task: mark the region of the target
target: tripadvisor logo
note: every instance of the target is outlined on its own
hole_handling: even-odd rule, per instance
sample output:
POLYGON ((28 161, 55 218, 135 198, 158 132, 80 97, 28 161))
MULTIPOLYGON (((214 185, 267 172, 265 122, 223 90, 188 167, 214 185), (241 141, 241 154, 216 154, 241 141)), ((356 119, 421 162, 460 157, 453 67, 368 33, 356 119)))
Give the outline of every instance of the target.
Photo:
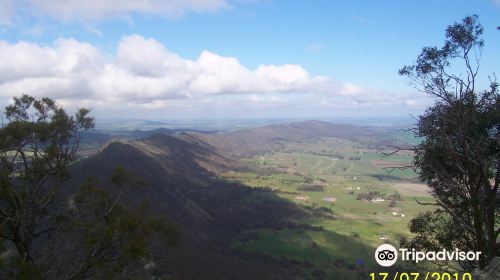
POLYGON ((375 252, 375 259, 379 265, 386 267, 388 267, 394 265, 397 261, 398 257, 398 253, 395 247, 389 244, 384 244, 380 246, 379 246, 375 252))
POLYGON ((453 251, 446 250, 444 249, 438 252, 432 251, 425 252, 419 251, 412 249, 401 248, 398 250, 393 246, 389 244, 383 244, 378 247, 375 252, 375 259, 379 265, 386 267, 392 266, 397 262, 398 258, 398 253, 402 261, 412 261, 416 263, 426 260, 439 261, 478 261, 482 252, 478 252, 468 251, 470 252, 459 251, 457 248, 453 251))

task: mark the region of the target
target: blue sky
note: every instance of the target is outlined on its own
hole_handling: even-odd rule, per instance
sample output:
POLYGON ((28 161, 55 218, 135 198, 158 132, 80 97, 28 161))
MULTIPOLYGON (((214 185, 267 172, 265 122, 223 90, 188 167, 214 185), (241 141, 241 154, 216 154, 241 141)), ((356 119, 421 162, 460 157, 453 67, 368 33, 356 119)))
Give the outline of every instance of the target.
POLYGON ((500 33, 500 0, 346 1, 328 0, 230 0, 116 1, 0 0, 0 47, 5 65, 0 65, 0 94, 3 106, 11 96, 27 93, 37 96, 52 96, 68 107, 85 106, 92 108, 95 114, 103 117, 166 118, 330 117, 405 116, 422 112, 432 101, 410 87, 396 72, 400 67, 413 61, 423 46, 443 44, 445 27, 467 15, 478 14, 484 29, 485 46, 481 64, 482 79, 486 81, 486 74, 499 73, 500 33))

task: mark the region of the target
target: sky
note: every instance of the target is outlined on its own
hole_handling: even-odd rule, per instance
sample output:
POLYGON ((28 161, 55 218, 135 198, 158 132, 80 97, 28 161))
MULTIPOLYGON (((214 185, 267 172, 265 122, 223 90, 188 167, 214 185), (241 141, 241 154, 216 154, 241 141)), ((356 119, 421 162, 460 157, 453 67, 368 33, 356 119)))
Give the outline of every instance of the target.
POLYGON ((491 73, 500 74, 500 0, 386 0, 382 1, 314 0, 100 0, 0 0, 0 107, 6 106, 14 95, 28 94, 37 97, 50 97, 69 110, 81 107, 90 108, 96 118, 140 119, 283 118, 389 117, 405 117, 421 113, 434 102, 431 98, 411 87, 406 79, 398 75, 398 69, 413 62, 424 46, 442 46, 445 28, 468 15, 477 14, 484 29, 483 37, 486 43, 481 56, 480 81, 485 86, 491 73))

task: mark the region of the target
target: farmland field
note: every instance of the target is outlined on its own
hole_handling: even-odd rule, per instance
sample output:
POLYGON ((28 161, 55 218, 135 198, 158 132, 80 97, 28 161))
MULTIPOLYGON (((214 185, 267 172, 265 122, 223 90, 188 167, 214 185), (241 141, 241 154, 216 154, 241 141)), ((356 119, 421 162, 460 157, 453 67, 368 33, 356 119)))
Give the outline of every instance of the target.
POLYGON ((277 258, 284 257, 310 262, 312 268, 306 272, 327 276, 345 274, 342 279, 350 279, 353 271, 361 273, 368 267, 372 266, 374 248, 385 242, 397 244, 402 236, 407 238, 410 234, 407 228, 408 221, 417 214, 431 209, 417 204, 416 199, 427 202, 432 201, 426 186, 415 181, 416 174, 410 169, 395 169, 391 167, 402 167, 411 163, 412 155, 408 153, 400 153, 389 156, 384 155, 390 151, 370 149, 351 141, 332 138, 322 138, 300 143, 286 143, 279 150, 245 159, 244 163, 251 171, 246 172, 234 171, 221 174, 225 180, 235 181, 251 187, 267 190, 247 197, 244 202, 251 203, 279 198, 308 210, 313 214, 302 219, 288 222, 301 226, 257 230, 250 232, 241 232, 240 237, 234 240, 232 248, 238 251, 265 253, 277 258))

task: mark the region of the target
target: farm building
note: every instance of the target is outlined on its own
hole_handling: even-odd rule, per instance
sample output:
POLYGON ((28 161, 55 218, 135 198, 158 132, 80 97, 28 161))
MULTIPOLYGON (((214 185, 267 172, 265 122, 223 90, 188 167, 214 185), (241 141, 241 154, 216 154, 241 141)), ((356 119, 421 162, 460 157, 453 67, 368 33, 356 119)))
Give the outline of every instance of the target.
POLYGON ((307 200, 310 198, 306 195, 299 195, 295 197, 297 200, 307 200))
POLYGON ((372 201, 370 202, 375 203, 379 203, 387 201, 383 198, 377 197, 370 200, 372 201))

